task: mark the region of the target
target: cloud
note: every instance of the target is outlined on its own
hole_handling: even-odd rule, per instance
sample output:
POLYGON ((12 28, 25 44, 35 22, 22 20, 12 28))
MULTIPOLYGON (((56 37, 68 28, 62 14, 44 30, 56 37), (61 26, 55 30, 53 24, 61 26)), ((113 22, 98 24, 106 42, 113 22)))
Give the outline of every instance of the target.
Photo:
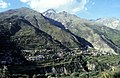
POLYGON ((11 5, 9 4, 11 3, 7 3, 2 0, 0 0, 0 8, 6 8, 11 5))
POLYGON ((85 11, 87 11, 89 9, 85 7, 85 11))
POLYGON ((92 2, 92 5, 95 5, 95 2, 92 2))
POLYGON ((54 9, 58 11, 66 11, 71 13, 75 13, 86 9, 86 6, 89 1, 90 0, 19 0, 24 3, 25 3, 31 7, 31 8, 40 12, 43 12, 47 10, 48 9, 54 9))

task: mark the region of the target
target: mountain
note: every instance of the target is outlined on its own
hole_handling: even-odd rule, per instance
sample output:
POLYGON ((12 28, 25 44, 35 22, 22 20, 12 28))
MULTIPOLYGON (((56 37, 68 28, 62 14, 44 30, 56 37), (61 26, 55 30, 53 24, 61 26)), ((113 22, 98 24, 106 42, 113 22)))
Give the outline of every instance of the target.
MULTIPOLYGON (((88 45, 83 43, 90 43, 85 40, 79 37, 79 38, 65 30, 62 29, 58 26, 61 26, 61 23, 52 20, 50 21, 48 21, 48 18, 45 17, 41 14, 33 10, 26 8, 20 8, 22 9, 10 10, 6 12, 1 13, 0 16, 1 20, 0 18, 1 27, 2 26, 7 29, 12 37, 13 38, 16 40, 16 39, 20 39, 17 37, 21 37, 20 42, 17 42, 21 44, 19 45, 28 45, 34 47, 33 49, 37 48, 37 46, 41 46, 37 44, 38 42, 35 42, 34 45, 36 46, 32 46, 33 44, 28 41, 30 41, 27 37, 27 36, 32 38, 32 36, 36 38, 37 36, 36 41, 38 41, 37 38, 42 35, 45 35, 48 41, 52 40, 53 39, 59 42, 63 45, 69 48, 83 48, 88 45), (26 42, 24 42, 24 37, 22 39, 22 35, 23 36, 25 36, 26 42), (50 23, 52 22, 51 21, 57 23, 55 24, 50 23), (41 35, 38 34, 40 33, 41 35)), ((30 47, 26 46, 29 47, 26 49, 30 49, 30 47)), ((35 39, 31 39, 31 40, 35 40, 35 39)), ((44 43, 44 44, 48 45, 45 43, 44 43)), ((41 39, 40 42, 42 39, 41 37, 41 39)), ((24 48, 26 48, 25 46, 24 48)))
MULTIPOLYGON (((85 59, 84 61, 84 57, 81 53, 81 55, 76 55, 76 51, 73 49, 77 49, 76 48, 80 50, 79 52, 84 50, 86 51, 88 47, 89 47, 93 48, 92 44, 83 38, 80 37, 74 34, 70 31, 65 29, 66 28, 60 28, 64 26, 59 22, 55 21, 44 16, 40 13, 28 8, 21 8, 19 9, 15 9, 0 13, 0 60, 0 65, 4 66, 4 65, 8 67, 10 73, 15 74, 19 74, 23 73, 28 75, 39 74, 39 73, 44 75, 48 72, 49 73, 54 73, 53 69, 54 67, 54 70, 58 70, 59 73, 63 73, 64 71, 62 70, 60 70, 64 68, 66 71, 72 72, 80 70, 81 71, 88 71, 86 64, 87 64, 85 59), (76 61, 75 63, 72 61, 76 61), (78 61, 75 60, 77 59, 78 61), (75 66, 78 65, 77 67, 75 66)), ((4 67, 0 67, 1 70, 4 67)))
POLYGON ((62 23, 66 29, 68 29, 76 35, 86 39, 88 41, 93 44, 93 45, 95 49, 100 51, 102 52, 106 52, 115 53, 113 54, 119 53, 120 49, 119 46, 120 48, 119 42, 120 38, 119 34, 120 36, 120 32, 116 30, 114 30, 110 28, 104 26, 95 22, 96 21, 91 21, 81 18, 78 17, 74 15, 68 13, 64 11, 59 13, 50 13, 47 11, 46 11, 47 13, 44 12, 43 16, 44 14, 47 17, 55 20, 62 23), (111 39, 110 35, 111 36, 114 34, 115 37, 112 37, 111 39), (102 33, 104 34, 99 34, 102 33), (103 32, 102 30, 103 28, 103 32), (110 34, 111 33, 113 34, 110 34), (109 37, 108 36, 109 34, 109 37))
POLYGON ((116 18, 100 18, 96 20, 96 23, 103 25, 104 25, 113 29, 120 30, 120 20, 116 18))

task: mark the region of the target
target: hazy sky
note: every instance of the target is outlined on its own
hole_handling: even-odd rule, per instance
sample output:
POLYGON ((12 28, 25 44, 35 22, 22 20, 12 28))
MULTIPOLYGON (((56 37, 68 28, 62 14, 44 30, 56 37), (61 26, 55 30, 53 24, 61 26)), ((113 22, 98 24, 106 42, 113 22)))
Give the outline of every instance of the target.
POLYGON ((0 12, 10 9, 13 9, 23 7, 28 7, 40 12, 43 12, 47 10, 48 9, 52 9, 50 8, 54 9, 59 12, 61 11, 65 11, 69 13, 76 14, 78 16, 83 18, 94 19, 106 17, 115 17, 120 19, 120 0, 0 0, 0 12))

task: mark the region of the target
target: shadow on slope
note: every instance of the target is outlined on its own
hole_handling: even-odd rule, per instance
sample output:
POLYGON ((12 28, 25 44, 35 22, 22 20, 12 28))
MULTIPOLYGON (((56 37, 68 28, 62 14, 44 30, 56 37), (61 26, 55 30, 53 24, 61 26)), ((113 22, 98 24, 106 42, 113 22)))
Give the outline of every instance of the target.
POLYGON ((83 38, 80 37, 74 34, 68 29, 66 29, 64 25, 60 22, 56 21, 55 20, 44 16, 45 18, 46 19, 52 24, 66 31, 72 35, 76 38, 78 42, 76 42, 80 44, 78 45, 80 45, 82 50, 87 50, 89 46, 90 47, 94 48, 94 46, 92 45, 93 44, 89 42, 83 38))

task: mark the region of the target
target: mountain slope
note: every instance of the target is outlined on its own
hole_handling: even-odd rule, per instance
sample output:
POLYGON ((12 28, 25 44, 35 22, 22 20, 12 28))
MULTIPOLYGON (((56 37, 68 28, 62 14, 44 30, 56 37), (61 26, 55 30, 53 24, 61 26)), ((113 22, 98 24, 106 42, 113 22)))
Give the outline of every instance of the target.
MULTIPOLYGON (((87 63, 85 59, 84 60, 84 55, 81 54, 77 55, 76 54, 74 51, 70 51, 75 48, 81 49, 86 51, 86 50, 88 46, 93 47, 92 44, 85 40, 85 39, 75 35, 71 31, 61 28, 61 23, 57 22, 58 21, 51 20, 45 17, 41 14, 33 10, 26 8, 20 8, 20 9, 5 11, 7 12, 0 13, 0 60, 0 64, 3 65, 7 65, 5 66, 9 69, 10 75, 9 72, 7 76, 14 76, 10 74, 13 74, 25 74, 30 76, 28 77, 32 77, 34 73, 35 74, 40 74, 45 76, 46 73, 55 74, 53 70, 54 67, 54 70, 59 74, 64 73, 64 69, 65 70, 71 73, 72 73, 75 71, 88 72, 87 65, 86 67, 87 63), (55 24, 52 23, 55 22, 55 24)), ((4 68, 0 67, 0 70, 4 68)), ((0 76, 1 78, 1 74, 0 76)))
POLYGON ((104 25, 113 29, 120 30, 120 20, 116 18, 99 18, 101 19, 97 19, 95 22, 99 24, 104 25))
MULTIPOLYGON (((79 18, 77 16, 70 14, 66 12, 54 13, 55 14, 51 13, 48 13, 50 12, 46 13, 44 11, 44 15, 47 17, 55 20, 62 23, 65 27, 65 28, 70 30, 71 31, 75 34, 86 39, 88 41, 93 44, 94 48, 101 51, 102 52, 108 52, 115 53, 115 52, 114 48, 110 47, 112 46, 107 43, 106 42, 102 37, 97 30, 99 30, 99 26, 102 26, 99 24, 94 23, 96 22, 92 22, 90 21, 85 19, 79 18), (94 30, 94 26, 97 25, 98 27, 97 29, 95 26, 96 30, 94 30), (87 26, 86 24, 87 22, 87 26)), ((115 35, 120 35, 119 33, 115 35)), ((112 38, 109 39, 113 40, 112 38)), ((120 38, 116 39, 119 40, 120 38)), ((116 52, 119 53, 119 51, 116 52)), ((114 45, 117 43, 113 44, 114 45)), ((106 35, 105 33, 104 35, 106 35)), ((111 32, 112 34, 112 31, 111 32)))
POLYGON ((98 24, 94 24, 86 23, 86 27, 87 26, 91 28, 100 35, 103 40, 108 44, 109 44, 110 47, 114 49, 118 54, 120 50, 120 31, 112 29, 108 27, 104 26, 99 26, 98 24))
MULTIPOLYGON (((28 31, 28 34, 29 34, 29 32, 31 32, 31 34, 38 33, 36 32, 36 28, 38 31, 42 31, 51 36, 54 40, 57 40, 62 43, 60 43, 69 48, 82 48, 82 45, 84 45, 84 46, 89 46, 89 45, 85 45, 84 42, 88 42, 85 40, 83 42, 79 42, 80 40, 79 39, 81 39, 79 38, 78 40, 75 36, 73 35, 72 34, 64 30, 57 25, 54 25, 52 23, 50 23, 50 21, 48 21, 48 19, 41 14, 35 11, 27 8, 16 9, 16 10, 9 10, 10 11, 4 12, 0 14, 0 22, 2 24, 2 26, 4 26, 5 28, 9 30, 11 35, 16 36, 16 34, 19 31, 20 32, 20 31, 24 31, 25 29, 24 28, 27 28, 26 30, 29 30, 29 28, 27 28, 27 26, 30 27, 30 31, 28 31), (21 30, 21 29, 24 29, 24 30, 21 30), (32 32, 33 30, 34 32, 32 32)), ((21 33, 18 33, 21 34, 21 33)), ((27 33, 27 32, 26 32, 27 33)), ((49 38, 49 37, 48 38, 49 38)), ((84 48, 84 47, 83 47, 84 48)))

